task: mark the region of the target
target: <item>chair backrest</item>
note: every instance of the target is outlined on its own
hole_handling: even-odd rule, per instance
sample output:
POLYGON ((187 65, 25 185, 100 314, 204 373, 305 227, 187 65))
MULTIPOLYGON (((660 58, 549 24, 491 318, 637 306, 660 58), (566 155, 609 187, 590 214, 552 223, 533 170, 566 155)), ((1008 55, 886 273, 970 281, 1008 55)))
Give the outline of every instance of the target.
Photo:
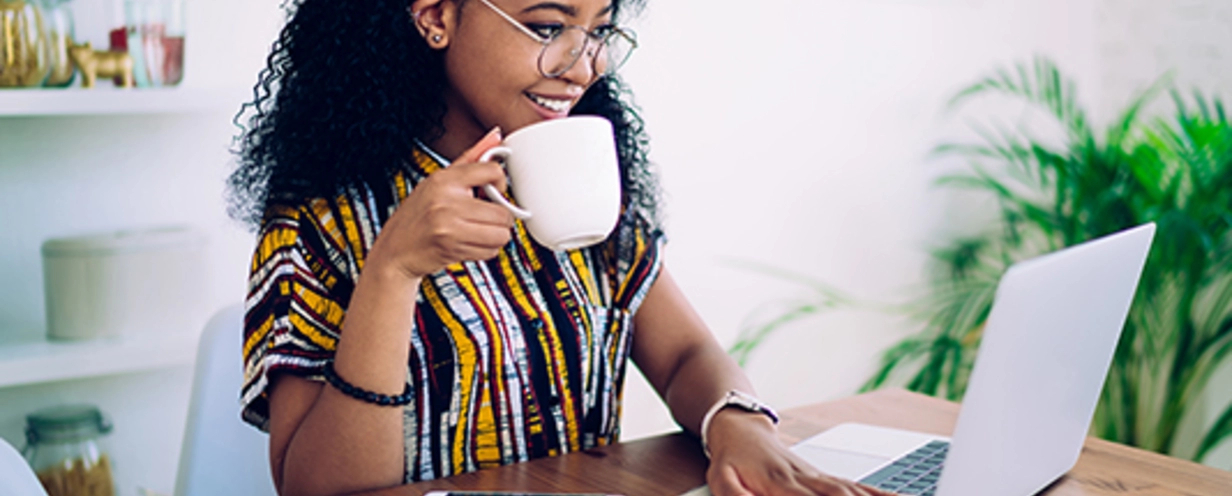
POLYGON ((207 323, 199 342, 188 416, 177 474, 175 496, 204 496, 227 495, 276 496, 269 465, 267 436, 241 420, 239 394, 243 379, 242 350, 243 328, 243 308, 237 304, 221 309, 207 323))
POLYGON ((0 439, 0 495, 11 496, 47 496, 47 494, 30 466, 17 450, 4 439, 0 439))

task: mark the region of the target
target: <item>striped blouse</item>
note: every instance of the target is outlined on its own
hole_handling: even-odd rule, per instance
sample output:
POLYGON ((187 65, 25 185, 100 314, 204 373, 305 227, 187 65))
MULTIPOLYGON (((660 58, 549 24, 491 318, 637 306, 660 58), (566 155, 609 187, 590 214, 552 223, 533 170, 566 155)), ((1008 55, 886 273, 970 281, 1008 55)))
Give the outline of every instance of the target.
MULTIPOLYGON (((456 263, 424 279, 414 308, 407 378, 416 399, 404 408, 405 482, 431 479, 613 443, 618 439, 623 383, 632 340, 632 317, 658 273, 663 235, 630 209, 625 211, 615 231, 605 242, 582 250, 554 252, 531 240, 519 220, 512 239, 492 260, 456 263)), ((333 356, 347 307, 366 256, 382 226, 416 182, 444 165, 434 154, 415 151, 413 161, 384 188, 373 187, 270 212, 260 232, 252 262, 245 318, 243 419, 262 430, 268 430, 267 386, 272 373, 289 373, 321 382, 324 363, 333 356)))

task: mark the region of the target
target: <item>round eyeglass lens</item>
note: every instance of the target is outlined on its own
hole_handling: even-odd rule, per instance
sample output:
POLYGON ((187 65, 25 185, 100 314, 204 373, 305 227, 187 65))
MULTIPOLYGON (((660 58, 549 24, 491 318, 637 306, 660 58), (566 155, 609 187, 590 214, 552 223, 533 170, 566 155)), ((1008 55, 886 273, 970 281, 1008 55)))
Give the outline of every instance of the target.
POLYGON ((587 39, 586 33, 580 28, 570 27, 561 32, 544 47, 539 59, 541 72, 548 77, 557 77, 568 71, 582 55, 587 39))
POLYGON ((606 75, 611 75, 621 68, 628 59, 634 48, 632 41, 620 32, 612 32, 606 39, 606 43, 602 45, 601 49, 596 58, 596 70, 606 75), (607 67, 599 67, 604 64, 607 67))
POLYGON ((539 63, 541 72, 548 77, 557 77, 565 73, 584 56, 592 62, 592 69, 599 75, 609 75, 615 72, 627 59, 633 48, 631 41, 620 33, 614 32, 600 40, 593 39, 580 27, 575 26, 566 29, 545 46, 540 56, 539 63))

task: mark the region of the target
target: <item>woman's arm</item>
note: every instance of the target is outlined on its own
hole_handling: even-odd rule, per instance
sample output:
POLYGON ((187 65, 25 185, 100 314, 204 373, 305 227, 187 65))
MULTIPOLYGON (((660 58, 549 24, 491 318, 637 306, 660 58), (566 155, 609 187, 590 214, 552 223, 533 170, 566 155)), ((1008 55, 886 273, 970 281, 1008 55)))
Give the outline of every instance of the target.
MULTIPOLYGON (((733 359, 720 347, 664 267, 634 318, 635 334, 632 354, 635 362, 669 407, 678 423, 699 436, 703 415, 728 391, 734 389, 754 394, 751 383, 733 359)), ((707 437, 712 460, 706 477, 715 496, 742 495, 812 494, 832 496, 845 495, 882 495, 886 493, 822 474, 791 452, 777 440, 775 426, 765 415, 727 407, 715 415, 708 427, 707 437)))
MULTIPOLYGON (((735 361, 721 348, 664 267, 634 317, 635 336, 633 342, 632 357, 639 368, 667 404, 677 423, 699 436, 702 419, 708 409, 729 390, 735 389, 754 394, 752 385, 735 361)), ((721 415, 727 415, 730 410, 724 410, 721 415)))
MULTIPOLYGON (((489 260, 508 242, 513 220, 506 209, 474 197, 473 188, 489 183, 504 189, 504 170, 495 163, 473 163, 483 152, 500 142, 500 133, 495 130, 457 158, 454 165, 434 173, 419 183, 384 226, 367 257, 346 312, 334 357, 334 368, 340 378, 362 389, 390 395, 402 394, 406 383, 412 319, 421 279, 449 264, 464 260, 489 260)), ((282 496, 335 494, 402 484, 404 468, 403 408, 372 404, 351 397, 332 387, 287 374, 273 378, 269 387, 271 468, 277 488, 282 496)))
MULTIPOLYGON (((270 385, 270 458, 275 483, 281 495, 328 494, 396 485, 402 483, 403 467, 402 408, 375 405, 352 398, 330 386, 283 373, 270 385)), ((335 370, 340 377, 361 388, 390 395, 401 394, 406 380, 411 324, 411 313, 417 292, 417 283, 396 273, 379 275, 373 270, 364 270, 353 296, 335 354, 335 370)))

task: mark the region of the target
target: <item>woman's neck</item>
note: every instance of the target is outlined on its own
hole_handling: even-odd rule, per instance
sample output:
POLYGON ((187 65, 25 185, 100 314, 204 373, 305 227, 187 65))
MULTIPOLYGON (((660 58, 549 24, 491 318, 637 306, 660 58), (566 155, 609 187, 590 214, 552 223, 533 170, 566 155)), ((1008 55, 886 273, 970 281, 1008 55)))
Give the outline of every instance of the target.
POLYGON ((463 106, 460 101, 451 91, 447 91, 445 96, 447 108, 442 123, 443 132, 441 137, 427 144, 436 152, 452 162, 455 159, 481 139, 487 131, 474 119, 473 115, 463 110, 463 106))

